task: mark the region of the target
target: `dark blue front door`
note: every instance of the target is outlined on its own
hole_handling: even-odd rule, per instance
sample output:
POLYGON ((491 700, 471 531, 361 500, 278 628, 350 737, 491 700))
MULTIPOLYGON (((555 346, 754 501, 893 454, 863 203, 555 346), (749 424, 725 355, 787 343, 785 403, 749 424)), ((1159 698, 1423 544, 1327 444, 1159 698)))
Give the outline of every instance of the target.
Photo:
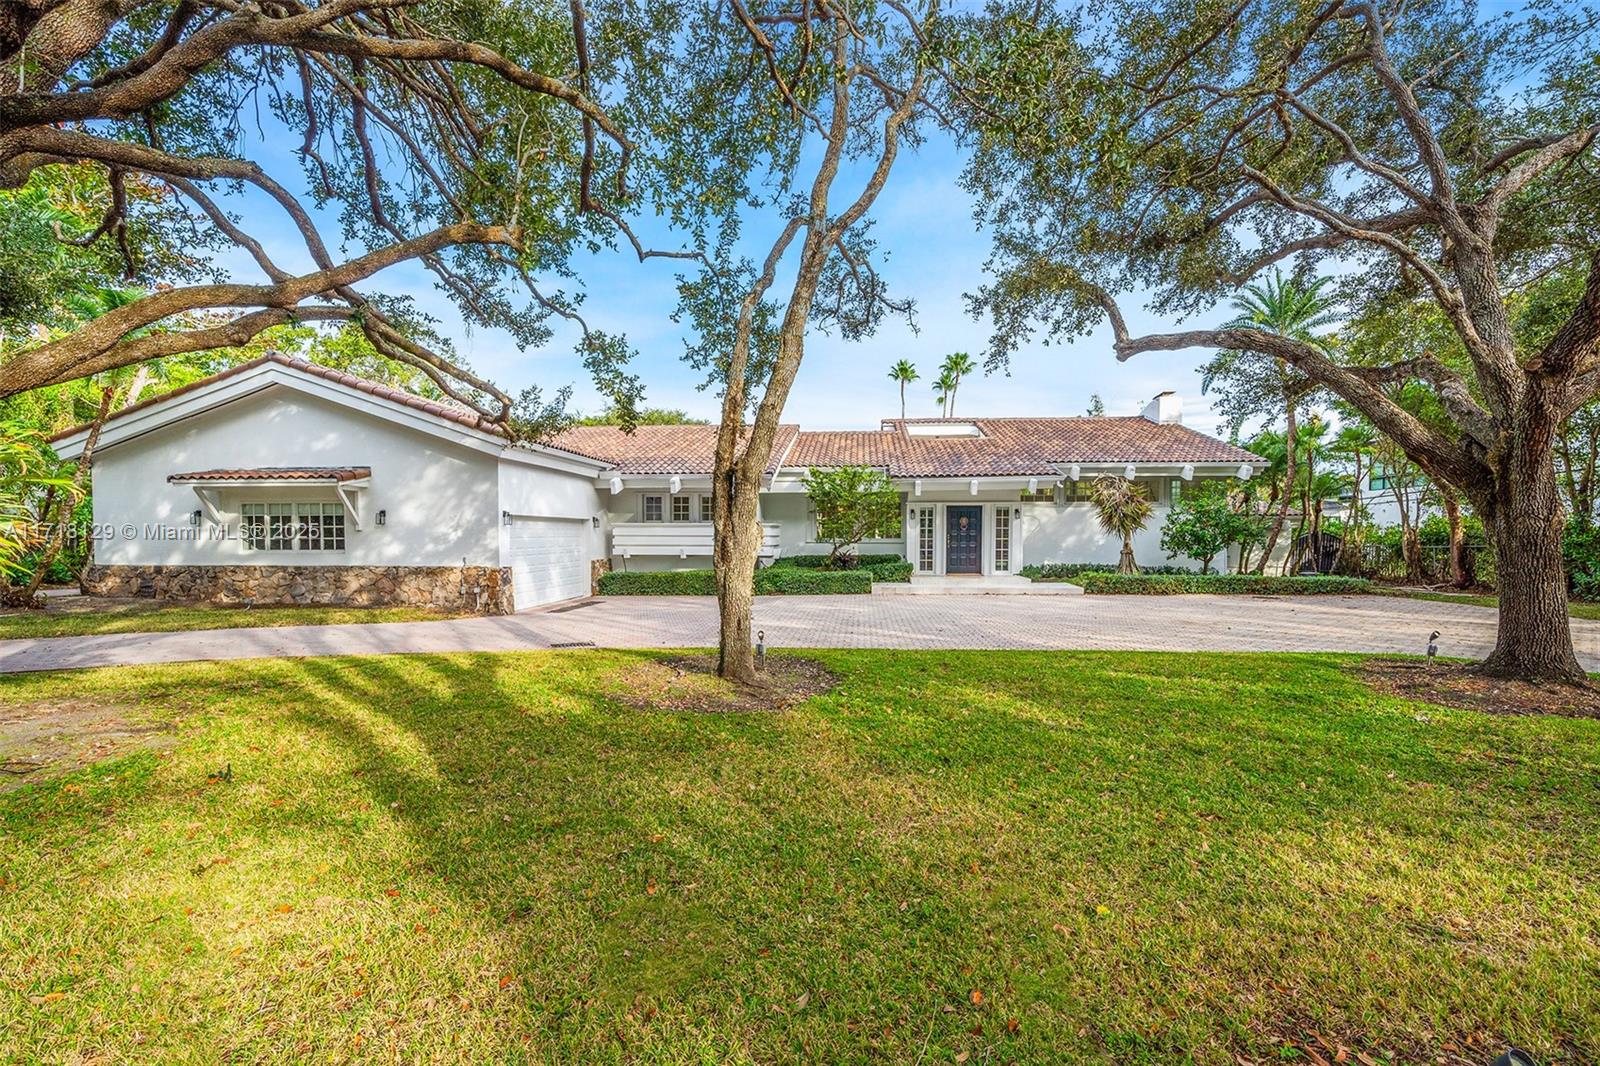
POLYGON ((946 542, 946 572, 950 574, 981 574, 982 506, 951 506, 946 508, 947 519, 946 542))

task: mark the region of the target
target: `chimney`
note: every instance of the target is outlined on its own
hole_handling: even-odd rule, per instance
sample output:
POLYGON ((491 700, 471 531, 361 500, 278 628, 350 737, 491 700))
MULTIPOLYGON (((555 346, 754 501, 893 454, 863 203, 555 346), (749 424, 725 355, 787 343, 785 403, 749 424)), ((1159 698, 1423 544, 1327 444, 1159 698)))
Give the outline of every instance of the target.
POLYGON ((1149 402, 1141 412, 1141 416, 1153 422, 1178 424, 1182 423, 1182 410, 1181 399, 1171 389, 1160 393, 1149 402))

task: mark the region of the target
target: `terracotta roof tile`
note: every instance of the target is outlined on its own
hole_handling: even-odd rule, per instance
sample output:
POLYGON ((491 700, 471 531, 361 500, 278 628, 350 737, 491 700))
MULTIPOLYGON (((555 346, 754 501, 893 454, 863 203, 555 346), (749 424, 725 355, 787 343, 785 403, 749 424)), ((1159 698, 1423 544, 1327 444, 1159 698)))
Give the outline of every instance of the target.
POLYGON ((884 467, 893 477, 1049 476, 1062 463, 1126 463, 1259 462, 1259 456, 1176 423, 1156 423, 1139 416, 1126 417, 1030 418, 978 418, 954 420, 978 426, 982 437, 925 437, 908 435, 906 425, 937 423, 938 419, 886 420, 879 431, 835 431, 801 432, 786 467, 865 465, 884 467))
MULTIPOLYGON (((637 427, 631 435, 614 426, 580 426, 564 431, 552 440, 552 446, 590 456, 614 464, 623 475, 711 474, 713 470, 717 427, 713 425, 652 425, 637 427)), ((783 425, 778 428, 766 473, 773 474, 800 434, 797 425, 783 425)))
POLYGON ((168 477, 168 482, 256 480, 333 480, 342 482, 371 477, 371 468, 366 466, 356 467, 284 467, 241 469, 219 469, 173 474, 168 477))

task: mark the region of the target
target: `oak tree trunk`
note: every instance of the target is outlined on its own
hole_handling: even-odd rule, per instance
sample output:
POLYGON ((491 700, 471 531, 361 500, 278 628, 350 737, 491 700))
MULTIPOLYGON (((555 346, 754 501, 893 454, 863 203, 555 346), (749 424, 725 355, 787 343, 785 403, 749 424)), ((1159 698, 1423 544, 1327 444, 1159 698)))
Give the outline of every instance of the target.
POLYGON ((1497 645, 1478 669, 1489 676, 1534 680, 1582 681, 1586 676, 1574 653, 1568 615, 1567 588, 1562 549, 1562 535, 1565 519, 1547 437, 1536 431, 1514 435, 1501 461, 1493 496, 1479 501, 1479 511, 1492 532, 1497 557, 1499 610, 1497 645))

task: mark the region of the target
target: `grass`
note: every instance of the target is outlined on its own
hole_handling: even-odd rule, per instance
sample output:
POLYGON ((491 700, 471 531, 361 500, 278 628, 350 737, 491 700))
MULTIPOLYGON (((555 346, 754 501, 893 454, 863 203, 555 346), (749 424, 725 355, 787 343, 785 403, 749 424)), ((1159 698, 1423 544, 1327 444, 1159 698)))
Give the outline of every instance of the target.
POLYGON ((251 608, 215 606, 169 605, 150 600, 102 600, 98 598, 71 599, 52 604, 45 610, 0 610, 0 639, 278 626, 420 621, 454 617, 450 613, 419 607, 260 606, 251 608))
POLYGON ((1556 1064, 1600 1058, 1600 721, 1495 717, 1414 705, 1366 690, 1335 656, 944 652, 818 652, 840 687, 788 712, 712 715, 630 710, 610 697, 641 653, 574 652, 205 663, 0 678, 0 718, 63 705, 106 704, 134 721, 172 724, 171 743, 0 796, 0 1060, 667 1062, 1315 1062, 1290 1046, 1314 1031, 1374 1060, 1487 1062, 1509 1040, 1556 1064))
MULTIPOLYGON (((1381 591, 1385 594, 1438 602, 1463 603, 1471 605, 1493 608, 1498 608, 1497 596, 1487 595, 1424 591, 1405 589, 1384 589, 1380 586, 1375 586, 1374 591, 1381 591)), ((1568 601, 1568 613, 1570 617, 1591 620, 1600 620, 1600 603, 1576 601, 1568 601)))

